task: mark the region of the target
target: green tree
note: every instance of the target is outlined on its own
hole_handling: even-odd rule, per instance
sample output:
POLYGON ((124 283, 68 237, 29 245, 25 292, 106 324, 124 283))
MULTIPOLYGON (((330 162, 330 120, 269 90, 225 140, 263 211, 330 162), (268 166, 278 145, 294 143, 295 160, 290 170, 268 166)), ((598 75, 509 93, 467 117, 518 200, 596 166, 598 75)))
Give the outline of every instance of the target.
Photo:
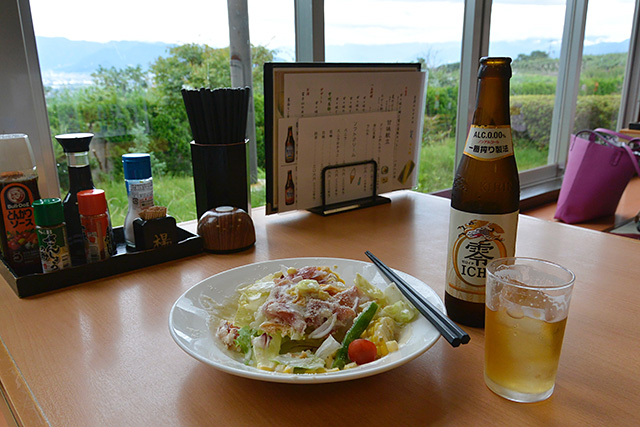
MULTIPOLYGON (((171 48, 167 57, 160 57, 150 66, 154 84, 152 90, 155 108, 151 118, 153 138, 157 141, 157 147, 166 154, 162 159, 170 170, 189 173, 190 167, 189 142, 192 138, 181 93, 182 88, 196 89, 203 87, 212 89, 232 86, 229 65, 230 57, 228 48, 214 48, 204 45, 188 44, 171 48)), ((252 51, 252 74, 256 115, 258 158, 258 166, 264 168, 264 131, 263 66, 265 62, 272 61, 274 52, 262 46, 253 46, 252 51)))

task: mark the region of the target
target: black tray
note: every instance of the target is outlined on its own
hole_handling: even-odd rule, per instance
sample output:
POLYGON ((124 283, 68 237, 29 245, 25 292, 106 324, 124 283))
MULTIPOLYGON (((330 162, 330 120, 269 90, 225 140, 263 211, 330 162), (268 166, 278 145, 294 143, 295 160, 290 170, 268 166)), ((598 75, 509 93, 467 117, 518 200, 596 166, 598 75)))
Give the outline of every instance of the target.
POLYGON ((55 272, 16 276, 1 256, 0 273, 20 298, 31 296, 114 275, 201 253, 203 249, 202 238, 177 226, 177 238, 178 242, 172 245, 155 249, 133 252, 128 252, 125 245, 123 227, 115 227, 114 234, 117 246, 117 254, 108 259, 103 261, 69 268, 55 272))

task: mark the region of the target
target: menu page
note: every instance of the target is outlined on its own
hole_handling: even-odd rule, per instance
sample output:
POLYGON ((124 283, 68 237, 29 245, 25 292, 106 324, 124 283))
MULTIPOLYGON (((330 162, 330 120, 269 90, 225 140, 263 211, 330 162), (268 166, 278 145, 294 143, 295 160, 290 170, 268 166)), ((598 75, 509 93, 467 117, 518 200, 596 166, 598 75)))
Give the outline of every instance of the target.
POLYGON ((280 171, 279 199, 285 202, 284 210, 314 207, 322 204, 322 182, 324 174, 325 188, 325 203, 329 204, 373 196, 375 183, 378 193, 393 190, 396 186, 390 173, 394 156, 394 136, 393 132, 396 127, 397 112, 387 112, 365 113, 294 119, 280 119, 279 128, 290 129, 295 143, 294 155, 287 157, 286 146, 281 155, 283 162, 280 171), (378 167, 377 182, 372 181, 371 166, 363 167, 358 164, 374 159, 378 167), (323 173, 324 167, 351 165, 351 168, 334 168, 323 173), (350 179, 345 179, 348 171, 350 179))
MULTIPOLYGON (((418 161, 424 106, 426 73, 414 71, 390 72, 345 72, 285 74, 284 79, 284 118, 278 120, 277 162, 278 166, 277 202, 279 212, 297 209, 308 209, 322 204, 322 172, 325 167, 375 160, 377 167, 377 193, 412 187, 417 183, 416 165, 418 161)), ((369 164, 349 169, 339 168, 328 170, 325 176, 325 203, 333 203, 371 196, 374 184, 369 164)))

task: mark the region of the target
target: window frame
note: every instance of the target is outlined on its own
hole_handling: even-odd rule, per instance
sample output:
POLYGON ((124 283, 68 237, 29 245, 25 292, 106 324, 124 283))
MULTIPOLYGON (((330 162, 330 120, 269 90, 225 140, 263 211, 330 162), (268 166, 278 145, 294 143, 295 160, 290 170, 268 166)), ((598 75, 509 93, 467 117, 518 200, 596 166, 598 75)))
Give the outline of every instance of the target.
POLYGON ((0 69, 0 96, 3 101, 0 105, 0 133, 23 133, 28 135, 32 148, 39 177, 39 190, 42 197, 60 197, 60 192, 56 161, 52 141, 38 57, 29 0, 2 0, 2 12, 0 16, 0 55, 3 59, 4 65, 0 69))

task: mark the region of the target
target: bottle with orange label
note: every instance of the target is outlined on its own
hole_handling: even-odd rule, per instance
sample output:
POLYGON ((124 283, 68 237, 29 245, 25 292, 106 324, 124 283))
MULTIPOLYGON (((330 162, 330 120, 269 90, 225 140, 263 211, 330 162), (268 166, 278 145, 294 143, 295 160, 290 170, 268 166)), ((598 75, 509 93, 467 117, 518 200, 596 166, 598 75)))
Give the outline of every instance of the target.
POLYGON ((481 58, 478 77, 477 103, 462 158, 457 168, 452 188, 447 263, 447 280, 445 288, 445 305, 449 316, 452 320, 469 326, 480 327, 484 325, 485 307, 485 284, 487 263, 494 258, 509 256, 514 256, 519 208, 519 180, 511 135, 509 99, 509 82, 511 75, 511 58, 481 58))
POLYGON ((0 228, 0 236, 2 255, 5 261, 13 270, 16 275, 20 276, 42 272, 36 229, 32 204, 35 200, 40 198, 37 182, 38 177, 30 144, 27 135, 23 134, 0 135, 0 205, 1 209, 0 228))
POLYGON ((116 247, 106 199, 104 191, 100 189, 90 189, 81 191, 77 193, 78 207, 79 215, 84 238, 86 258, 88 263, 100 261, 107 259, 116 253, 116 247))

